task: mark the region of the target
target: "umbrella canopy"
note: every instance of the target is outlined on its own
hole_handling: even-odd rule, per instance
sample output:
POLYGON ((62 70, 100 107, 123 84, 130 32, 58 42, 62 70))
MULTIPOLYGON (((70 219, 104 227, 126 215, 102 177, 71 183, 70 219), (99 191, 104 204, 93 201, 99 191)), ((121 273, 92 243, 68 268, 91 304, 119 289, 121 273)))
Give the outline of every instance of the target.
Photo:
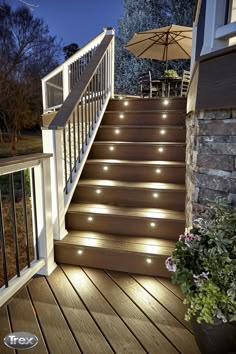
POLYGON ((192 28, 183 26, 172 25, 160 28, 136 33, 130 41, 124 46, 136 56, 140 58, 157 59, 166 61, 176 59, 188 59, 191 57, 192 39, 192 28))

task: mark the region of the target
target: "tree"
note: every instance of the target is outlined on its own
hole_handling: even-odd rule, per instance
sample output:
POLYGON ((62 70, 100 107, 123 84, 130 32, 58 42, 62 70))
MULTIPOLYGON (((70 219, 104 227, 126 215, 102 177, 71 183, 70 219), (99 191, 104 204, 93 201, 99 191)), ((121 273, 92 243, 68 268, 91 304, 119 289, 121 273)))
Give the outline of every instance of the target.
POLYGON ((66 60, 79 50, 80 48, 77 43, 72 43, 64 47, 63 48, 64 56, 65 60, 66 60))
POLYGON ((118 21, 118 34, 116 40, 115 71, 115 88, 117 93, 125 93, 136 94, 138 90, 138 79, 141 74, 150 70, 152 71, 155 76, 159 75, 165 69, 162 63, 157 61, 145 59, 137 58, 127 50, 124 47, 127 42, 131 39, 135 32, 144 31, 150 29, 157 28, 169 24, 171 20, 171 16, 169 6, 167 0, 146 0, 145 3, 141 0, 124 0, 124 12, 122 17, 118 21))
POLYGON ((57 65, 61 48, 55 37, 50 36, 48 27, 41 19, 33 17, 29 8, 25 6, 20 6, 14 10, 8 5, 4 1, 0 1, 0 105, 0 130, 11 133, 12 148, 14 151, 17 131, 27 126, 33 126, 40 117, 42 111, 41 94, 41 85, 40 78, 45 75, 57 65))

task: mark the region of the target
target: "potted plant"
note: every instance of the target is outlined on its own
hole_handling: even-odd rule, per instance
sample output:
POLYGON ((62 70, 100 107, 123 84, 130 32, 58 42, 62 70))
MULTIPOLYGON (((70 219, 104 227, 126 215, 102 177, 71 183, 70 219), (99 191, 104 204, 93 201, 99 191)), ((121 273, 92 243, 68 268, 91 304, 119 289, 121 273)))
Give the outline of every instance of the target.
POLYGON ((177 78, 179 77, 176 71, 177 70, 170 69, 169 70, 165 70, 164 75, 164 77, 169 78, 177 78))
POLYGON ((209 220, 199 219, 195 220, 192 227, 183 234, 179 236, 175 249, 171 257, 166 260, 166 265, 167 269, 173 272, 172 279, 173 283, 180 285, 181 288, 186 297, 184 302, 188 307, 185 318, 192 322, 195 337, 202 354, 231 354, 236 353, 236 238, 236 212, 224 199, 218 198, 209 205, 209 220))

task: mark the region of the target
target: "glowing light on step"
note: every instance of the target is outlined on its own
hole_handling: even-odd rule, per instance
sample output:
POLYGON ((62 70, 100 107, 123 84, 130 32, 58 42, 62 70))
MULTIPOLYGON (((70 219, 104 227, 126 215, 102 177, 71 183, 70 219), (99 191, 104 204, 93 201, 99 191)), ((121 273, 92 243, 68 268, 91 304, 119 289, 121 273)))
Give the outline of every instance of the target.
POLYGON ((124 117, 124 115, 122 114, 118 117, 121 119, 125 118, 124 117))
POLYGON ((156 173, 160 174, 161 172, 161 170, 160 169, 156 169, 156 173))
POLYGON ((129 103, 126 101, 124 103, 125 106, 128 106, 129 103))
POLYGON ((153 229, 156 225, 156 223, 152 222, 151 221, 150 225, 153 229))
POLYGON ((93 216, 92 218, 91 216, 87 218, 88 222, 92 222, 93 220, 93 216))
POLYGON ((169 103, 169 101, 168 100, 164 100, 163 104, 166 105, 170 104, 169 103))
POLYGON ((162 116, 163 119, 167 118, 167 116, 168 115, 164 114, 162 116))
POLYGON ((106 171, 108 170, 108 166, 103 166, 103 170, 106 171))
POLYGON ((114 146, 110 146, 109 149, 110 151, 114 151, 114 146))
POLYGON ((118 130, 117 128, 115 131, 115 134, 119 134, 120 132, 119 128, 118 130))
POLYGON ((121 96, 118 97, 120 98, 118 99, 123 100, 123 97, 121 96))
POLYGON ((159 148, 158 149, 159 152, 163 152, 165 150, 161 147, 159 148))
POLYGON ((99 189, 97 189, 96 192, 97 194, 101 194, 101 190, 99 189))
POLYGON ((158 198, 158 193, 153 193, 153 197, 156 198, 158 198))
POLYGON ((78 254, 81 255, 83 254, 83 251, 82 250, 78 250, 78 254))
POLYGON ((163 128, 160 132, 160 134, 164 135, 166 132, 163 128))
POLYGON ((146 261, 149 265, 150 264, 152 263, 152 260, 149 258, 147 258, 146 261))

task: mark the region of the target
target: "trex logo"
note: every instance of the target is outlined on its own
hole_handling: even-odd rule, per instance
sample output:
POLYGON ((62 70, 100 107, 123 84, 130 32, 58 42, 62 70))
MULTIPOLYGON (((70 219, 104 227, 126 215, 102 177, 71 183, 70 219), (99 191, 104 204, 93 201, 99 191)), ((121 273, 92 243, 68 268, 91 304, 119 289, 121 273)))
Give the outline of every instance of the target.
POLYGON ((4 338, 4 344, 9 347, 11 348, 20 350, 21 349, 29 349, 33 347, 38 344, 38 339, 34 334, 27 332, 13 332, 15 333, 11 333, 4 338))

